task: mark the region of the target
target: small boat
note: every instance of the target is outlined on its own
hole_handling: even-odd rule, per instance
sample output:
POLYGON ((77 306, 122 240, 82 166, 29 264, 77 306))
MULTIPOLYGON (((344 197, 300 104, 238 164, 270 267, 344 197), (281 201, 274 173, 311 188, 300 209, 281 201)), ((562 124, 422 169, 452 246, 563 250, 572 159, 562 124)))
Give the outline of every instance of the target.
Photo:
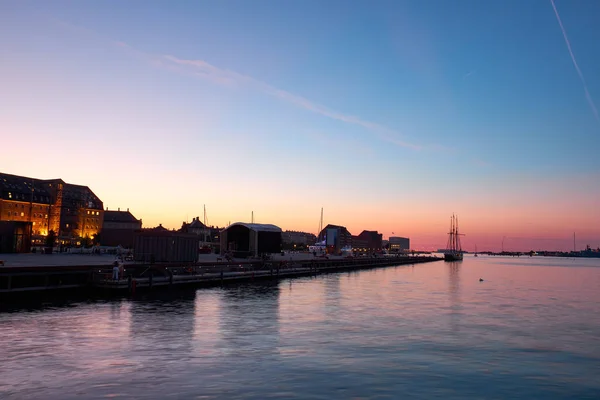
POLYGON ((463 253, 460 242, 460 236, 463 234, 459 234, 458 229, 458 220, 456 216, 452 214, 451 220, 451 224, 448 241, 444 255, 444 261, 458 261, 463 260, 463 253))
POLYGON ((476 244, 475 246, 475 250, 474 257, 478 257, 477 248, 476 244))

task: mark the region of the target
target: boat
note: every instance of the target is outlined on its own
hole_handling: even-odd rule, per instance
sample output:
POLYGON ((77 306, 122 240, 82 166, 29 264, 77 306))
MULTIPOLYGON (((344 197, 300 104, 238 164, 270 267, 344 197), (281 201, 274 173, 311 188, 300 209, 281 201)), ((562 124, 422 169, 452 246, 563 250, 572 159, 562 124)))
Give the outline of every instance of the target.
POLYGON ((474 257, 478 257, 477 248, 476 244, 475 246, 475 250, 474 257))
POLYGON ((444 261, 458 261, 463 260, 463 253, 460 242, 460 235, 458 229, 458 220, 456 216, 452 214, 451 220, 451 224, 448 241, 444 255, 444 261))

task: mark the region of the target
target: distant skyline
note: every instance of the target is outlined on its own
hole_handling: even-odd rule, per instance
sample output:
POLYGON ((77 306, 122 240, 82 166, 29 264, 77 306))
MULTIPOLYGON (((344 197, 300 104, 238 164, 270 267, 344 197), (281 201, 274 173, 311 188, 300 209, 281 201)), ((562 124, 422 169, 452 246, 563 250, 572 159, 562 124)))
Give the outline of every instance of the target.
POLYGON ((365 229, 409 237, 413 248, 429 250, 444 247, 451 214, 458 214, 465 250, 501 250, 520 251, 543 249, 572 250, 575 231, 578 249, 600 246, 600 121, 597 104, 600 98, 600 1, 549 0, 489 2, 426 0, 421 1, 327 2, 308 1, 134 2, 0 1, 0 84, 1 172, 47 179, 56 178, 90 187, 110 209, 129 209, 148 226, 180 227, 182 222, 202 215, 206 204, 209 224, 223 226, 229 222, 250 221, 252 211, 256 222, 277 224, 284 230, 317 231, 322 206, 325 223, 344 225, 355 235, 365 229))

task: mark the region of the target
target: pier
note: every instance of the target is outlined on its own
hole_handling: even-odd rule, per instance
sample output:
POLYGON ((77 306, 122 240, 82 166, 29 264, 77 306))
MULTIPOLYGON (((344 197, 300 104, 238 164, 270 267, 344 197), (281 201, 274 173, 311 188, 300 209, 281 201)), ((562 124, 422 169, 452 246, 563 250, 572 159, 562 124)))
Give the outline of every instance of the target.
POLYGON ((4 297, 12 295, 34 295, 41 292, 64 292, 75 289, 105 293, 134 293, 141 291, 175 288, 185 286, 217 286, 230 283, 267 279, 280 279, 356 270, 423 263, 442 260, 438 257, 409 256, 385 257, 372 258, 366 257, 285 261, 242 261, 184 264, 125 264, 122 277, 113 280, 113 265, 30 266, 0 267, 0 296, 4 297))

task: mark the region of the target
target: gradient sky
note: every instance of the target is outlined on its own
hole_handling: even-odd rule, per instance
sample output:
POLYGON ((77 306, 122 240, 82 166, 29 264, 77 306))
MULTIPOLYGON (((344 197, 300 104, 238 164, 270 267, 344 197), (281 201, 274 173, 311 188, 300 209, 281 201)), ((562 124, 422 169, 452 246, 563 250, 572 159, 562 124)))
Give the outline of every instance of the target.
POLYGON ((410 237, 414 249, 444 248, 451 213, 459 214, 464 249, 499 250, 504 237, 504 250, 573 249, 573 232, 577 233, 577 246, 600 246, 600 119, 595 101, 600 100, 600 1, 554 1, 570 46, 567 45, 551 0, 490 2, 478 0, 348 1, 0 1, 0 171, 41 178, 56 178, 90 187, 110 209, 128 208, 148 226, 179 227, 184 220, 203 215, 204 203, 211 226, 250 220, 253 210, 256 222, 273 223, 285 229, 317 232, 322 206, 325 223, 345 225, 355 235, 366 229, 410 237))

